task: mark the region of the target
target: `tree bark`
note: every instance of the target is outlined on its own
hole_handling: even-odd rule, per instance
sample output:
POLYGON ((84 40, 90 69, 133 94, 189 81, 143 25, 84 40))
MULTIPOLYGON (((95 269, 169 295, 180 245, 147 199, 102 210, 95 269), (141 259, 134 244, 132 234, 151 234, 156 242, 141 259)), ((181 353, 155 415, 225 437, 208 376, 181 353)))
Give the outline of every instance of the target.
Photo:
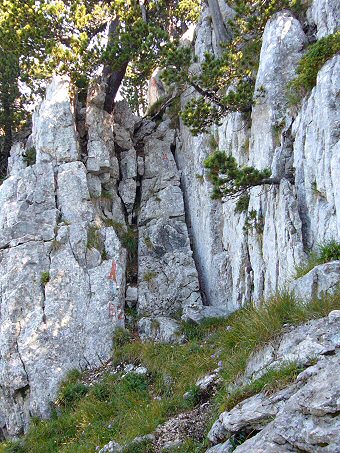
POLYGON ((223 49, 222 51, 221 43, 229 41, 231 38, 231 33, 227 31, 227 29, 224 23, 223 17, 221 11, 218 0, 208 0, 208 4, 212 20, 214 32, 215 32, 217 48, 218 56, 221 56, 223 49))
MULTIPOLYGON (((105 65, 103 71, 103 75, 107 80, 107 90, 104 105, 104 110, 108 112, 108 113, 112 113, 114 106, 114 102, 117 94, 126 72, 127 67, 129 62, 125 61, 118 70, 112 71, 111 66, 109 65, 105 65)), ((119 18, 117 18, 110 23, 108 35, 108 47, 110 44, 110 42, 114 37, 120 24, 119 18)))

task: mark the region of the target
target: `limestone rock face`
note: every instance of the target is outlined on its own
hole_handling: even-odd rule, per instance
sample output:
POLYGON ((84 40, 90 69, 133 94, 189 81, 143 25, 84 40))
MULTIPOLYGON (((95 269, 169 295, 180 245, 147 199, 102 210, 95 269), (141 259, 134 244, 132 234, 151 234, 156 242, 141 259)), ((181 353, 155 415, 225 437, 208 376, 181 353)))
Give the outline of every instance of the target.
MULTIPOLYGON (((87 183, 87 171, 84 165, 78 158, 74 119, 71 111, 66 80, 55 78, 47 90, 47 96, 34 114, 33 137, 31 141, 37 152, 37 163, 27 167, 23 159, 23 146, 18 144, 13 146, 9 176, 0 187, 0 285, 1 301, 0 324, 0 430, 3 436, 15 436, 27 429, 29 416, 49 416, 50 402, 54 401, 60 383, 68 370, 98 366, 110 357, 113 331, 117 325, 123 325, 122 310, 124 298, 126 255, 113 228, 105 226, 95 204, 91 201, 87 183), (119 291, 113 290, 109 277, 113 261, 117 262, 119 291)), ((97 155, 98 168, 103 169, 103 155, 102 151, 97 155)))
POLYGON ((336 106, 336 100, 340 87, 340 56, 337 55, 326 63, 319 72, 316 86, 312 91, 310 96, 304 101, 301 111, 298 115, 292 129, 294 140, 294 166, 296 170, 296 183, 299 213, 303 225, 304 241, 310 248, 329 238, 340 238, 340 145, 338 133, 338 127, 340 120, 339 110, 336 106))
POLYGON ((307 12, 307 16, 309 23, 316 26, 317 38, 319 39, 330 34, 335 33, 339 29, 340 23, 340 7, 339 2, 330 0, 314 0, 311 5, 307 12))
POLYGON ((290 330, 274 345, 276 351, 270 361, 267 348, 258 352, 248 365, 246 376, 258 377, 270 368, 282 366, 282 363, 295 361, 308 367, 299 374, 295 382, 283 389, 268 395, 264 392, 246 399, 234 407, 231 411, 222 413, 210 431, 208 437, 214 444, 223 441, 208 452, 228 452, 230 445, 228 440, 242 432, 250 437, 233 451, 240 452, 270 452, 275 453, 301 450, 311 452, 326 450, 332 452, 339 451, 340 439, 339 433, 340 421, 338 414, 340 388, 338 380, 333 378, 339 373, 339 317, 330 314, 328 318, 321 319, 290 330), (310 358, 317 359, 317 364, 310 366, 310 358), (252 374, 248 373, 252 367, 252 374))
MULTIPOLYGON (((204 133, 194 138, 182 123, 180 138, 181 148, 177 147, 176 158, 182 175, 181 184, 185 196, 186 216, 192 236, 193 250, 205 303, 229 311, 235 310, 251 299, 257 302, 268 297, 291 280, 295 272, 295 267, 305 260, 308 252, 323 241, 340 236, 339 218, 340 180, 338 173, 340 156, 338 136, 339 110, 334 106, 339 89, 339 55, 328 61, 319 72, 316 86, 302 103, 298 110, 291 109, 287 99, 287 83, 294 78, 297 65, 305 50, 308 40, 301 24, 288 10, 276 14, 268 21, 264 32, 255 92, 256 101, 252 110, 251 121, 246 121, 239 112, 226 115, 220 126, 211 128, 210 136, 204 133), (235 201, 216 202, 210 199, 212 189, 202 162, 212 151, 212 142, 217 142, 218 148, 232 154, 240 165, 251 165, 261 169, 268 167, 274 176, 282 178, 279 185, 251 189, 248 209, 237 213, 235 201)), ((321 36, 333 33, 336 27, 336 3, 315 0, 308 14, 313 13, 321 36)), ((204 9, 196 31, 193 45, 198 60, 202 61, 205 51, 214 51, 209 10, 204 9)), ((182 94, 182 106, 195 95, 191 89, 182 94)))
POLYGON ((169 129, 168 123, 162 123, 153 133, 145 138, 144 155, 144 173, 141 189, 141 199, 139 220, 138 287, 138 311, 142 317, 181 317, 186 308, 195 309, 201 307, 202 303, 199 288, 198 276, 192 254, 187 226, 185 222, 185 214, 183 196, 180 185, 180 178, 172 150, 175 145, 175 135, 173 130, 169 129))
POLYGON ((45 100, 41 103, 34 115, 33 122, 33 142, 37 155, 37 163, 44 162, 62 163, 74 161, 78 159, 78 148, 76 138, 76 131, 70 99, 69 92, 69 84, 67 80, 59 77, 54 77, 52 81, 47 87, 45 100))
POLYGON ((291 290, 295 293, 297 297, 303 301, 310 300, 314 298, 318 298, 323 294, 329 294, 335 291, 340 279, 340 261, 332 261, 315 267, 306 275, 292 282, 290 286, 291 290))

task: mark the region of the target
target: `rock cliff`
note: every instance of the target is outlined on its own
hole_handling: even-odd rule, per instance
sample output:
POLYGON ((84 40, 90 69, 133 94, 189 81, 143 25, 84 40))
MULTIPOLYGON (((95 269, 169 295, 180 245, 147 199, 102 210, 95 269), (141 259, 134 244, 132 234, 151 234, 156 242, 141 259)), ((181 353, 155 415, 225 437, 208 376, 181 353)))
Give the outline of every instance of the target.
MULTIPOLYGON (((302 298, 309 298, 334 288, 339 283, 339 261, 316 267, 304 277, 292 283, 295 269, 321 241, 340 238, 340 151, 338 129, 340 118, 336 103, 340 87, 340 56, 334 56, 319 71, 316 85, 299 108, 292 108, 287 101, 286 83, 292 80, 309 39, 309 30, 315 29, 317 39, 335 32, 340 24, 337 2, 315 0, 307 12, 307 22, 303 25, 289 10, 276 13, 267 23, 264 33, 255 90, 258 99, 248 120, 238 112, 227 115, 220 126, 212 127, 210 133, 194 137, 182 123, 177 129, 166 115, 159 123, 133 115, 124 101, 117 102, 112 115, 104 111, 105 83, 100 81, 90 87, 86 105, 71 100, 68 80, 56 76, 47 87, 45 98, 34 112, 32 133, 26 142, 13 144, 8 166, 8 176, 0 189, 0 438, 17 436, 27 431, 30 416, 48 417, 61 381, 70 369, 96 368, 111 357, 113 333, 118 327, 124 327, 126 306, 138 317, 137 329, 141 339, 172 343, 185 341, 179 326, 181 320, 200 321, 204 318, 226 316, 251 300, 258 303, 288 284, 302 298), (235 213, 235 201, 214 202, 203 161, 211 152, 211 137, 243 165, 248 164, 260 169, 270 167, 273 175, 283 178, 277 187, 251 189, 248 210, 235 213)), ((296 407, 305 386, 311 393, 326 373, 338 371, 337 356, 326 359, 292 393, 281 395, 288 409, 243 448, 258 448, 256 441, 272 452, 272 429, 292 416, 303 417, 296 407)), ((205 6, 195 33, 184 42, 193 47, 199 62, 206 51, 219 52, 209 10, 205 6)), ((232 10, 220 1, 222 14, 226 22, 234 15, 232 10)), ((181 97, 182 106, 196 94, 188 89, 181 97)), ((153 87, 151 95, 155 100, 160 96, 153 87)))
MULTIPOLYGON (((340 230, 339 185, 340 159, 338 135, 339 112, 334 102, 339 92, 339 56, 333 57, 319 72, 316 86, 304 100, 298 113, 290 108, 287 97, 287 83, 293 78, 308 39, 304 30, 316 25, 318 38, 333 32, 340 26, 334 16, 337 6, 316 0, 306 14, 310 22, 303 25, 289 11, 276 13, 267 24, 264 32, 255 92, 262 91, 252 111, 251 120, 247 121, 238 113, 231 113, 225 117, 221 126, 212 128, 211 133, 221 150, 231 153, 241 165, 251 164, 260 169, 270 167, 274 176, 281 176, 292 170, 295 174, 293 181, 283 178, 279 186, 266 189, 252 188, 247 212, 235 213, 235 202, 229 201, 222 204, 210 199, 211 186, 207 179, 203 161, 211 153, 210 136, 202 134, 194 138, 185 126, 181 125, 181 147, 176 156, 181 171, 189 226, 192 233, 194 254, 199 272, 202 290, 207 304, 234 310, 251 298, 259 301, 287 283, 294 274, 294 269, 305 257, 306 251, 315 248, 318 243, 330 238, 339 238, 340 230), (255 217, 252 222, 247 222, 250 211, 255 217)), ((212 51, 213 33, 207 8, 202 16, 193 45, 198 58, 202 58, 204 51, 212 51)), ((189 91, 182 96, 183 105, 194 95, 189 91)))

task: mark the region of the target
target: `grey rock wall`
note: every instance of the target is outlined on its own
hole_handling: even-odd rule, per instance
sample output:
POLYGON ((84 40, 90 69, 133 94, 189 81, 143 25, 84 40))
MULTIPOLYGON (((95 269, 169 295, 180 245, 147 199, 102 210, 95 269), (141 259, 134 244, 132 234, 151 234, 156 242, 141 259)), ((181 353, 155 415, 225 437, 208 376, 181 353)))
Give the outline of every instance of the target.
MULTIPOLYGON (((98 366, 110 357, 114 328, 125 323, 121 311, 124 300, 126 255, 113 228, 105 225, 98 201, 91 200, 87 179, 88 173, 79 155, 74 118, 69 98, 67 81, 55 77, 47 89, 46 98, 35 112, 33 134, 25 150, 23 145, 15 144, 12 150, 8 177, 0 188, 0 405, 1 432, 5 437, 18 435, 28 428, 29 415, 47 417, 50 411, 50 402, 54 401, 61 380, 69 369, 98 366), (118 262, 118 292, 113 291, 109 277, 113 261, 118 262), (36 149, 36 163, 27 167, 23 157, 28 147, 36 149)), ((96 158, 91 159, 97 163, 96 172, 100 177, 110 164, 105 163, 111 157, 100 140, 95 140, 96 158)))
MULTIPOLYGON (((327 62, 319 72, 316 86, 303 102, 298 111, 290 106, 287 97, 287 83, 294 77, 297 65, 305 50, 308 40, 302 25, 289 11, 274 14, 265 27, 255 92, 256 102, 249 122, 236 113, 226 115, 221 126, 211 128, 211 133, 193 137, 185 126, 181 125, 181 148, 175 153, 181 172, 189 225, 193 239, 193 250, 206 303, 232 311, 251 299, 258 301, 269 296, 292 279, 295 267, 305 260, 308 251, 327 239, 340 237, 339 218, 340 183, 339 178, 340 159, 338 135, 339 113, 335 106, 340 84, 338 55, 327 62), (252 188, 248 212, 236 213, 234 201, 227 201, 223 204, 210 200, 211 186, 206 177, 203 161, 212 152, 211 135, 217 143, 220 149, 232 153, 240 165, 252 165, 258 168, 270 167, 273 175, 281 177, 287 175, 278 187, 252 188), (254 219, 249 220, 250 212, 254 219)), ((315 0, 307 14, 311 24, 316 24, 318 37, 334 32, 337 27, 335 2, 326 2, 315 0)), ((195 35, 194 49, 199 61, 203 58, 204 52, 213 50, 208 7, 203 13, 195 35)), ((182 95, 182 106, 194 95, 191 89, 182 95)))
MULTIPOLYGON (((138 280, 138 312, 143 318, 162 317, 162 322, 158 322, 159 328, 170 329, 174 322, 170 321, 168 327, 164 321, 164 317, 179 319, 186 310, 199 310, 202 305, 198 276, 191 250, 189 236, 185 218, 185 210, 182 190, 180 184, 180 175, 174 157, 173 152, 175 145, 175 131, 169 128, 169 121, 160 124, 155 131, 144 139, 144 172, 141 188, 140 212, 138 217, 139 229, 138 280)), ((144 335, 151 330, 143 328, 144 335)), ((146 325, 145 318, 139 325, 146 325)), ((158 335, 161 339, 163 334, 158 335)))
POLYGON ((244 378, 245 382, 260 377, 269 370, 282 367, 283 363, 295 363, 306 367, 292 384, 283 389, 269 394, 265 391, 246 399, 234 407, 231 411, 222 413, 213 425, 208 435, 211 442, 216 445, 206 452, 228 452, 240 433, 246 436, 245 442, 235 448, 235 452, 293 452, 301 450, 311 452, 337 452, 340 446, 339 427, 339 381, 333 378, 339 373, 339 311, 335 310, 326 318, 312 321, 299 327, 291 328, 278 339, 251 357, 244 378), (311 365, 312 360, 317 363, 311 365))

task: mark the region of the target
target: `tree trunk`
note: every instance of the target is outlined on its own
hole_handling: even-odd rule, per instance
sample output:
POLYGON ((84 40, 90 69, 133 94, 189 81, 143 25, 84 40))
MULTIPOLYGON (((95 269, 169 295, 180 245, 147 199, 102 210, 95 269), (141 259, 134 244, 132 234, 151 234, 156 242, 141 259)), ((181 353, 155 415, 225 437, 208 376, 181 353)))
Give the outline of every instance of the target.
MULTIPOLYGON (((103 71, 103 75, 107 80, 107 89, 104 106, 104 110, 108 112, 108 113, 112 113, 114 106, 114 101, 125 75, 129 61, 123 63, 119 69, 113 72, 110 65, 105 65, 103 71)), ((114 39, 114 37, 120 24, 119 18, 117 18, 110 23, 108 35, 108 47, 110 44, 110 40, 114 39)))
POLYGON ((3 124, 4 138, 3 145, 0 156, 0 174, 2 175, 6 174, 8 158, 10 154, 10 150, 12 145, 13 138, 12 121, 13 121, 12 110, 7 101, 3 101, 3 115, 5 119, 3 124))
POLYGON ((231 38, 231 33, 227 31, 220 8, 218 0, 208 0, 208 4, 212 20, 214 32, 215 32, 218 56, 221 56, 222 50, 221 43, 229 41, 231 38))
POLYGON ((279 185, 282 179, 282 177, 269 177, 271 178, 266 178, 260 181, 256 186, 261 185, 279 185))

